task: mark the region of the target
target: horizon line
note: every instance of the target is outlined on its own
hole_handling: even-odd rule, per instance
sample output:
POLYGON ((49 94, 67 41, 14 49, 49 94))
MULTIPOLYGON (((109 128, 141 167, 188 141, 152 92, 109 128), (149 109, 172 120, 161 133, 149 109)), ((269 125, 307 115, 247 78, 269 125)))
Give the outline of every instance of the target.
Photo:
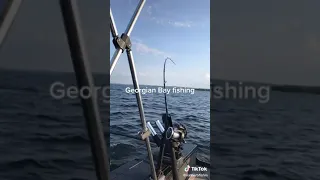
MULTIPOLYGON (((244 80, 236 80, 229 78, 210 78, 210 81, 209 90, 211 86, 211 81, 229 81, 240 82, 249 83, 264 84, 272 86, 291 86, 308 87, 320 87, 320 85, 311 85, 295 84, 279 83, 275 83, 263 81, 244 80)), ((31 72, 35 72, 54 73, 74 73, 74 71, 61 71, 57 70, 41 69, 26 69, 14 68, 0 67, 0 72, 1 70, 10 71, 31 72)), ((109 75, 108 73, 104 72, 91 71, 94 76, 94 74, 103 75, 109 75)), ((206 88, 196 88, 199 89, 208 89, 206 88)), ((156 86, 163 86, 161 85, 153 85, 156 86)), ((122 83, 117 83, 120 84, 122 83)), ((124 84, 127 85, 129 84, 124 84)), ((180 85, 179 87, 181 87, 180 85)), ((110 83, 111 85, 111 82, 110 83)))
MULTIPOLYGON (((166 85, 166 87, 173 87, 188 88, 192 88, 196 90, 206 90, 210 91, 210 86, 209 88, 205 88, 191 87, 186 86, 174 85, 166 85)), ((110 82, 110 86, 111 84, 122 85, 126 85, 133 86, 133 84, 121 83, 114 82, 110 82)), ((163 85, 154 85, 148 84, 150 85, 144 84, 139 84, 139 86, 156 86, 163 87, 163 85)))

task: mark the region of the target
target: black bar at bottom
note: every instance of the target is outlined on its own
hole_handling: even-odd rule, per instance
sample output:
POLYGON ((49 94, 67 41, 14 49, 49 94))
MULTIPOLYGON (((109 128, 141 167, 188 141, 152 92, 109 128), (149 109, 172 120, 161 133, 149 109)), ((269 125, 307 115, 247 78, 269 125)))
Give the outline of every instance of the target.
MULTIPOLYGON (((80 24, 80 18, 77 4, 77 0, 60 0, 60 5, 63 17, 65 29, 67 36, 72 59, 75 73, 78 85, 79 88, 86 87, 93 88, 94 84, 92 74, 90 70, 88 61, 81 29, 80 24)), ((99 112, 97 101, 97 94, 93 90, 90 98, 81 97, 83 111, 86 121, 87 128, 91 144, 91 148, 94 162, 95 163, 96 173, 98 180, 109 180, 109 159, 107 153, 105 140, 101 122, 99 112)))

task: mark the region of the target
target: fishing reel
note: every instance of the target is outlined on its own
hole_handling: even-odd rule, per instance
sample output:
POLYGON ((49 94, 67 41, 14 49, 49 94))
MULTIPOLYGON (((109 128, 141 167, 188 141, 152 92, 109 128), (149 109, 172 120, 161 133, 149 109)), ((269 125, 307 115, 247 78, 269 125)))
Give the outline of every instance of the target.
MULTIPOLYGON (((179 145, 183 143, 186 143, 185 139, 187 136, 187 129, 183 124, 177 123, 173 124, 173 126, 168 128, 166 132, 164 128, 159 120, 157 120, 155 124, 163 135, 162 139, 163 138, 166 138, 166 140, 171 141, 178 144, 179 145)), ((149 130, 156 144, 159 146, 161 145, 161 141, 157 133, 153 127, 150 122, 147 122, 147 127, 149 130)))
MULTIPOLYGON (((168 128, 165 135, 168 142, 171 142, 172 148, 174 148, 175 152, 175 156, 177 160, 178 159, 182 156, 183 145, 185 142, 186 144, 185 139, 187 136, 187 130, 185 126, 181 124, 177 123, 176 123, 172 125, 174 126, 168 128)), ((170 154, 169 151, 171 150, 168 148, 167 147, 165 151, 166 151, 168 155, 170 154)))
POLYGON ((166 119, 164 116, 162 120, 169 119, 170 123, 168 124, 169 126, 166 131, 165 129, 161 122, 158 119, 155 123, 162 135, 161 138, 158 135, 154 129, 150 122, 147 122, 147 127, 149 130, 155 143, 156 143, 158 147, 162 147, 165 143, 164 155, 170 157, 171 148, 174 148, 175 152, 175 156, 178 160, 182 155, 181 151, 183 148, 183 144, 186 143, 185 139, 187 136, 187 129, 184 125, 179 123, 175 123, 172 125, 171 117, 169 115, 166 119))
POLYGON ((169 127, 166 133, 166 139, 174 141, 174 142, 185 143, 185 139, 187 136, 187 130, 185 126, 181 124, 177 123, 176 123, 172 126, 174 127, 169 127))

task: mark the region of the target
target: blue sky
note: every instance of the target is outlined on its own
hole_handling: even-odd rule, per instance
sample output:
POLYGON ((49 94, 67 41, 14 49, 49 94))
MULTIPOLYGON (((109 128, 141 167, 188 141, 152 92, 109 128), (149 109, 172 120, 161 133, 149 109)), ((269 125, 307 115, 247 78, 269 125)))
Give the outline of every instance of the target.
MULTIPOLYGON (((166 71, 167 85, 203 88, 209 88, 210 76, 210 0, 177 0, 173 1, 167 0, 147 0, 144 7, 131 35, 131 39, 133 43, 133 53, 140 85, 141 84, 150 85, 161 85, 163 82, 162 77, 163 65, 165 57, 172 57, 176 65, 168 61, 166 71)), ((139 1, 140 0, 111 0, 111 6, 113 14, 119 34, 123 33, 139 1)), ((120 59, 111 77, 111 83, 132 84, 128 62, 125 54, 122 54, 120 59)), ((114 51, 114 47, 111 41, 111 58, 114 51)))

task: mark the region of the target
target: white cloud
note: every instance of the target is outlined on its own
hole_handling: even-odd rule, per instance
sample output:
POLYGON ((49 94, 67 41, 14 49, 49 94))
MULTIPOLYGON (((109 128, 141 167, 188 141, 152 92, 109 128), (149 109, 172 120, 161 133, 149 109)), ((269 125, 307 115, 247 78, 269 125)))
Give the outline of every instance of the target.
MULTIPOLYGON (((151 5, 149 5, 145 7, 144 8, 141 15, 142 16, 147 19, 151 20, 151 21, 164 26, 168 26, 167 25, 178 28, 189 28, 197 26, 198 27, 206 25, 206 26, 209 24, 209 20, 206 19, 205 23, 197 22, 186 20, 186 17, 184 17, 180 18, 180 20, 172 18, 173 17, 178 17, 172 12, 167 12, 162 10, 158 3, 154 3, 151 5)), ((135 11, 136 7, 137 4, 132 2, 132 0, 129 0, 130 7, 131 6, 132 6, 128 12, 131 14, 135 11)))
POLYGON ((163 55, 163 57, 166 53, 162 51, 155 48, 152 48, 145 44, 141 42, 137 41, 138 42, 133 42, 133 44, 135 48, 136 51, 140 54, 151 54, 157 56, 163 55))
POLYGON ((187 27, 187 28, 191 27, 193 23, 190 21, 184 21, 186 22, 180 21, 170 21, 167 23, 175 27, 187 27))
POLYGON ((158 24, 166 26, 164 25, 170 25, 174 27, 181 28, 189 28, 193 26, 193 22, 189 21, 178 21, 166 19, 165 18, 151 17, 151 20, 157 23, 158 24))
POLYGON ((148 15, 150 15, 151 17, 153 9, 152 6, 148 6, 146 11, 148 15))
POLYGON ((131 77, 130 71, 125 71, 127 72, 122 72, 118 73, 119 76, 126 77, 131 77))
MULTIPOLYGON (((152 7, 150 4, 146 9, 146 14, 148 15, 147 18, 148 18, 152 21, 158 24, 163 25, 170 25, 174 27, 184 28, 188 28, 193 26, 193 22, 189 21, 185 21, 175 20, 174 19, 161 17, 155 16, 155 14, 163 15, 166 14, 162 11, 157 10, 159 9, 159 8, 157 4, 153 4, 152 7)), ((171 15, 170 17, 172 17, 171 15)))
POLYGON ((147 76, 148 74, 147 73, 139 72, 139 76, 147 76))
POLYGON ((165 52, 156 48, 153 48, 148 45, 145 43, 140 39, 136 37, 131 37, 132 42, 134 50, 139 54, 141 55, 150 54, 155 56, 172 57, 173 54, 165 52))

